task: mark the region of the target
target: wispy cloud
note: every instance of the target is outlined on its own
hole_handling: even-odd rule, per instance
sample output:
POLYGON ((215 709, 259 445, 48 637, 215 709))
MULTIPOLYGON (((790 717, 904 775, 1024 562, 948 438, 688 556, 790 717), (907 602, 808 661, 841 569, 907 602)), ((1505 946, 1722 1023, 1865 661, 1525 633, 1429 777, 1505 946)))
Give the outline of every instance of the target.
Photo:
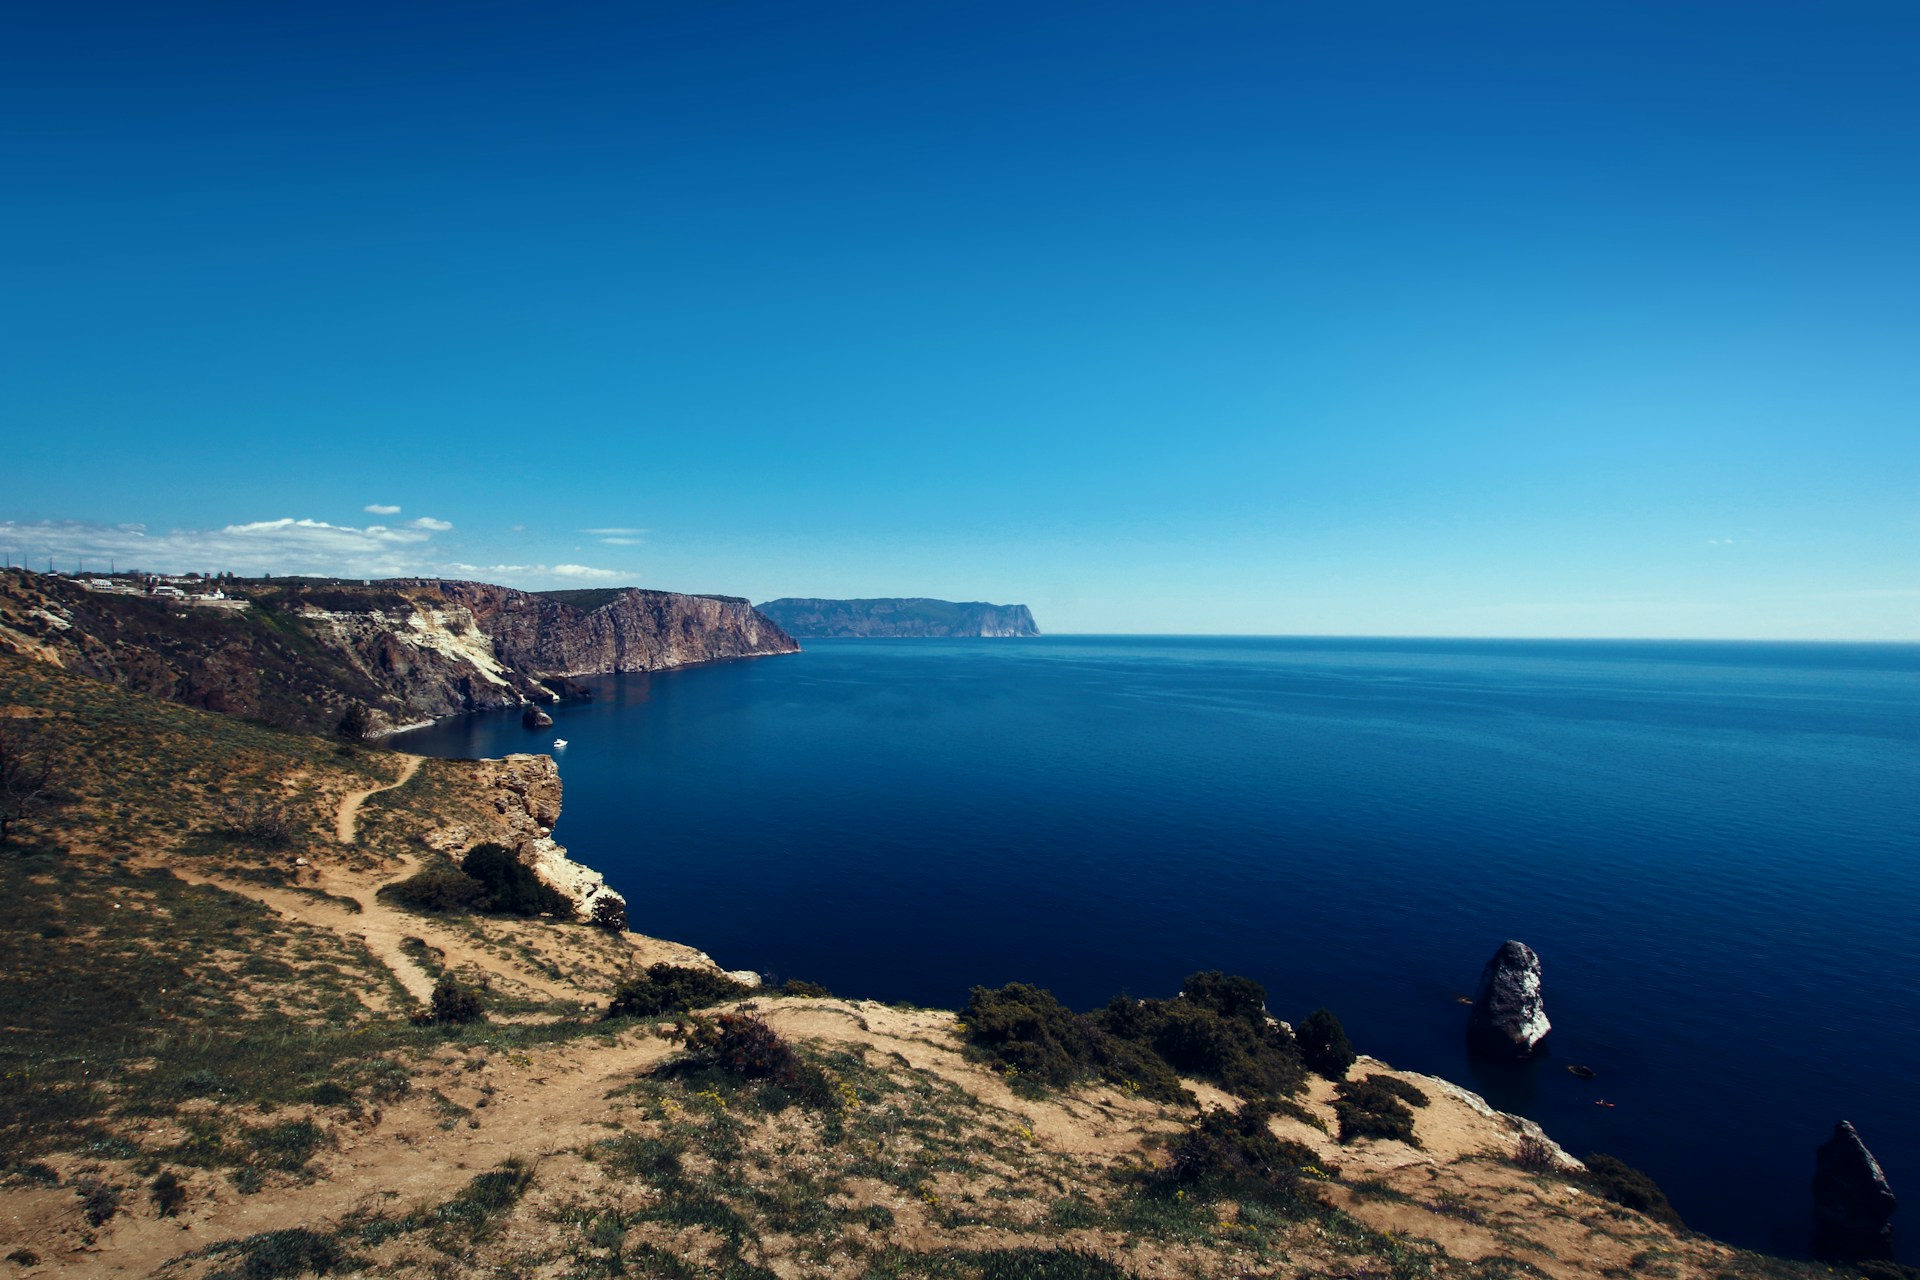
POLYGON ((618 527, 580 529, 579 532, 591 535, 605 537, 636 537, 649 531, 644 528, 618 527))
POLYGON ((434 540, 453 526, 448 522, 423 518, 393 527, 377 524, 355 527, 308 519, 285 518, 230 524, 219 528, 155 531, 141 524, 104 525, 78 521, 0 522, 0 547, 13 563, 71 571, 77 564, 103 569, 112 561, 120 568, 153 572, 230 571, 246 576, 264 573, 365 578, 404 577, 462 577, 535 588, 565 582, 614 582, 628 576, 625 571, 576 563, 480 565, 452 559, 434 540))
POLYGON ((604 545, 621 546, 627 546, 640 545, 643 540, 639 538, 629 537, 604 537, 598 540, 604 545))
POLYGON ((366 513, 385 516, 399 514, 402 509, 399 505, 377 504, 367 504, 362 510, 366 513))
POLYGON ((287 518, 231 524, 219 528, 154 531, 141 524, 102 525, 76 521, 0 522, 0 546, 30 563, 51 557, 58 568, 71 568, 76 561, 103 567, 107 562, 159 572, 232 570, 243 575, 266 572, 364 577, 432 574, 436 568, 430 553, 434 530, 376 525, 355 527, 308 519, 287 518))

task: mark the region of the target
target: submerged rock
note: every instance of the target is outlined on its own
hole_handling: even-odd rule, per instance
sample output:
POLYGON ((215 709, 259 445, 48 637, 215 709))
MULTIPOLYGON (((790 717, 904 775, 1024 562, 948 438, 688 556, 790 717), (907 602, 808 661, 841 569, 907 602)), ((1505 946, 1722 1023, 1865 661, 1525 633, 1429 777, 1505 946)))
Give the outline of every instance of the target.
POLYGON ((530 730, 540 729, 551 727, 554 722, 551 716, 538 706, 529 704, 523 712, 522 719, 523 727, 530 730))
POLYGON ((1849 1122, 1837 1123, 1832 1138, 1816 1150, 1817 1164, 1812 1186, 1815 1216, 1814 1254, 1838 1260, 1891 1259, 1893 1234, 1890 1220, 1897 1203, 1882 1169, 1849 1122))
POLYGON ((1544 1012, 1540 959, 1528 945, 1511 939, 1501 946, 1483 969, 1467 1028, 1471 1047, 1486 1053, 1512 1057, 1525 1057, 1533 1053, 1552 1027, 1544 1012))

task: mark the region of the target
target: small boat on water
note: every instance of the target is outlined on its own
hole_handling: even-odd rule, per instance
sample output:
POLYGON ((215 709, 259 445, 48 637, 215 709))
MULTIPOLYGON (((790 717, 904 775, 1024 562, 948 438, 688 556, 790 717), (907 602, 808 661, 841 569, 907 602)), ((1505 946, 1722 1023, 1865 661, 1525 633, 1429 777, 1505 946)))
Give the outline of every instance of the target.
POLYGON ((553 743, 553 746, 556 750, 563 749, 568 745, 568 740, 561 738, 556 738, 553 743))

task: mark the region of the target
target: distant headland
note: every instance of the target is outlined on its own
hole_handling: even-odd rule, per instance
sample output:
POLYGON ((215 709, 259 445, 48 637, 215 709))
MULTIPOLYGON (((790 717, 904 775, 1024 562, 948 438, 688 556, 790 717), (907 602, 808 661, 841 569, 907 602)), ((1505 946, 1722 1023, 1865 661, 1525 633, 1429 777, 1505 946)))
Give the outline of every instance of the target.
POLYGON ((758 611, 797 638, 877 638, 1032 637, 1040 634, 1027 605, 1021 604, 1000 605, 982 602, 955 602, 926 598, 823 599, 809 598, 784 598, 757 605, 758 611))

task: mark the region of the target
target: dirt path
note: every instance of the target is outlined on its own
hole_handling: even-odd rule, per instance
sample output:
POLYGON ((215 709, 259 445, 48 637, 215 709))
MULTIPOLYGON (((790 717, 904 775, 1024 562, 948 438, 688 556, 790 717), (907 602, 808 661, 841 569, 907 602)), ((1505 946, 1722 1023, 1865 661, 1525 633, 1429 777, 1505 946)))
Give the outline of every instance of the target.
POLYGON ((336 835, 339 842, 351 845, 356 839, 358 813, 363 803, 373 795, 403 786, 413 778, 424 762, 423 756, 403 755, 402 770, 397 780, 360 791, 352 792, 342 798, 336 821, 336 835))

